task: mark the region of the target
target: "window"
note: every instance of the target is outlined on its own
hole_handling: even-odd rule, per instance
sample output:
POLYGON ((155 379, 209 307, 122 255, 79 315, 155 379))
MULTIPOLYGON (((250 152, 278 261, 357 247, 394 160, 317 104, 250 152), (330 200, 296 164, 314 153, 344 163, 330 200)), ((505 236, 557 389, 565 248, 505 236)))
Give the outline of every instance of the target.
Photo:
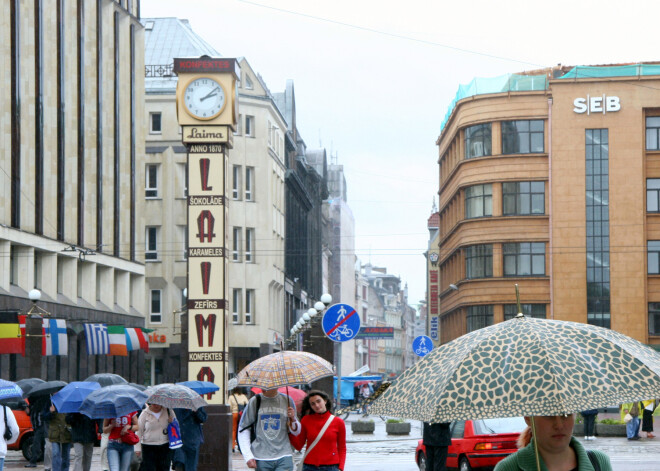
MULTIPOLYGON (((546 318, 546 304, 521 304, 522 313, 526 316, 530 317, 539 318, 546 318)), ((508 320, 514 318, 518 313, 518 309, 516 304, 504 304, 504 320, 508 320)))
POLYGON ((246 167, 245 182, 245 201, 253 201, 253 194, 254 172, 254 167, 246 167))
POLYGON ((503 200, 503 216, 517 215, 545 214, 545 182, 510 182, 502 184, 503 200))
POLYGON ((188 227, 184 225, 178 226, 178 227, 180 235, 181 246, 182 260, 186 260, 187 259, 188 247, 188 227))
POLYGON ((147 164, 145 170, 145 198, 158 198, 158 173, 159 165, 155 164, 147 164))
POLYGON ((245 262, 254 263, 254 252, 253 254, 254 246, 254 242, 255 228, 246 228, 245 241, 245 262))
POLYGON ((154 226, 146 226, 145 245, 145 260, 158 260, 158 228, 154 226))
POLYGON ((183 197, 187 197, 188 192, 187 190, 188 170, 187 163, 177 163, 176 165, 177 173, 176 171, 177 184, 177 188, 182 193, 175 195, 180 198, 183 197))
POLYGON ((249 75, 245 74, 244 77, 245 89, 252 90, 253 88, 253 83, 249 75))
POLYGON ((161 290, 154 289, 156 290, 151 290, 150 297, 150 323, 162 323, 161 306, 161 290))
POLYGON ((469 279, 477 278, 492 277, 492 244, 486 244, 484 245, 477 245, 468 247, 465 249, 466 255, 466 277, 469 279))
POLYGON ((660 240, 651 240, 647 242, 648 274, 660 274, 660 240))
POLYGON ((479 306, 468 306, 466 319, 467 323, 467 333, 489 326, 493 324, 493 305, 481 305, 479 306))
POLYGON ((233 289, 232 294, 232 323, 237 324, 241 322, 240 316, 241 298, 241 289, 233 289))
POLYGON ((241 256, 240 252, 241 248, 241 232, 242 232, 240 227, 233 227, 233 236, 232 257, 232 261, 237 262, 241 262, 241 256))
POLYGON ((541 276, 545 275, 545 243, 542 242, 513 243, 503 244, 504 270, 504 276, 541 276))
POLYGON ((471 186, 465 189, 465 210, 466 218, 472 218, 492 216, 492 185, 489 184, 471 186))
POLYGON ((660 303, 653 302, 648 304, 648 315, 649 335, 660 335, 660 303))
POLYGON ((660 117, 646 117, 646 150, 660 150, 660 117))
POLYGON ((473 126, 466 128, 464 132, 465 140, 465 158, 468 159, 491 155, 491 124, 487 123, 473 126))
POLYGON ((255 119, 254 116, 250 116, 246 115, 245 118, 245 136, 252 137, 254 137, 254 124, 255 119))
POLYGON ((544 152, 544 120, 520 120, 518 121, 505 121, 501 123, 502 135, 502 154, 515 154, 540 153, 544 152))
POLYGON ((150 133, 153 134, 161 134, 162 130, 161 117, 162 116, 160 112, 151 112, 153 113, 149 113, 150 125, 150 133))
POLYGON ((242 167, 238 165, 233 165, 232 172, 232 198, 237 201, 240 197, 241 189, 241 175, 242 167))
POLYGON ((647 179, 646 181, 647 187, 646 191, 647 205, 647 212, 660 212, 660 179, 647 179))
POLYGON ((245 316, 244 320, 246 324, 250 324, 254 323, 254 305, 255 291, 251 289, 246 289, 245 306, 245 316))

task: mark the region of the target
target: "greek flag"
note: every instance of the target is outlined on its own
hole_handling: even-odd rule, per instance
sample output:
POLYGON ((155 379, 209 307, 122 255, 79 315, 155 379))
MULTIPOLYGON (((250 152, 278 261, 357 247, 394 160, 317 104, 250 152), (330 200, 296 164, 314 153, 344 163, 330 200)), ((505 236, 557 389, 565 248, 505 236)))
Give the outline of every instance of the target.
POLYGON ((89 355, 98 354, 109 354, 109 338, 106 324, 84 324, 86 336, 86 342, 87 350, 89 355))

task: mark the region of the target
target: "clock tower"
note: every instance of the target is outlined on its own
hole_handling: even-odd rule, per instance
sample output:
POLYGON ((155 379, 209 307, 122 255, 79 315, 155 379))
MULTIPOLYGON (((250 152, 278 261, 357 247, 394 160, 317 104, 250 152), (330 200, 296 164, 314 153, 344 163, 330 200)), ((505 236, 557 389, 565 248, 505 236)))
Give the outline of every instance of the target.
POLYGON ((188 380, 210 381, 219 386, 220 390, 205 397, 209 405, 205 434, 210 438, 201 446, 198 468, 202 471, 220 469, 231 469, 231 456, 232 424, 229 409, 225 404, 228 362, 226 272, 227 255, 226 242, 226 178, 227 152, 232 146, 232 139, 237 120, 236 80, 238 67, 235 59, 202 57, 198 58, 174 58, 174 71, 178 76, 176 105, 178 122, 182 129, 182 139, 187 148, 188 229, 187 268, 187 340, 186 359, 188 380))

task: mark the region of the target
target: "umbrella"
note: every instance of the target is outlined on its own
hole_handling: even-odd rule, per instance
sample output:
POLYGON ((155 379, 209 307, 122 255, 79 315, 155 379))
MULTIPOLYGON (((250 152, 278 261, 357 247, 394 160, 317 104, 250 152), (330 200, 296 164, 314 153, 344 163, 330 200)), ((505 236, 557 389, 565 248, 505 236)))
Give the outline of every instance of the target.
POLYGON ((80 407, 79 412, 84 414, 92 419, 109 418, 116 418, 121 417, 135 411, 142 409, 147 399, 148 395, 136 388, 127 384, 121 384, 102 387, 91 393, 87 396, 80 407))
POLYGON ((122 377, 116 374, 110 373, 98 373, 90 376, 83 381, 90 382, 95 382, 99 383, 102 387, 119 384, 128 384, 128 382, 122 377))
MULTIPOLYGON (((297 411, 301 411, 302 403, 303 399, 306 397, 307 393, 303 390, 291 387, 278 387, 278 392, 289 396, 294 401, 297 411)), ((254 387, 250 389, 253 393, 258 394, 262 392, 262 388, 254 387)))
POLYGON ((23 395, 27 396, 25 397, 31 398, 41 396, 46 396, 54 393, 58 391, 68 384, 66 382, 58 380, 54 380, 52 381, 48 381, 38 384, 31 389, 29 393, 23 395))
POLYGON ((23 390, 15 383, 13 382, 0 379, 0 399, 18 398, 22 398, 23 394, 23 390))
POLYGON ((236 377, 232 378, 228 381, 228 385, 227 386, 229 391, 231 391, 235 389, 238 385, 238 381, 236 377))
POLYGON ((22 379, 16 382, 16 383, 23 391, 24 396, 27 396, 33 387, 37 385, 45 382, 44 380, 39 378, 34 377, 30 378, 22 379))
POLYGON ((68 384, 52 396, 52 402, 60 413, 77 413, 84 399, 92 392, 102 387, 96 382, 80 382, 76 381, 68 384))
POLYGON ((168 383, 158 385, 149 387, 145 392, 148 396, 147 402, 150 404, 157 404, 167 408, 179 408, 196 410, 200 407, 208 405, 201 395, 190 388, 183 385, 168 383))
POLYGON ((371 413, 420 420, 433 423, 462 419, 494 418, 520 416, 555 416, 653 397, 660 397, 660 354, 637 341, 615 331, 587 324, 527 317, 519 314, 516 318, 474 331, 434 350, 400 376, 372 405, 371 413))
POLYGON ((187 381, 175 383, 178 385, 182 385, 187 387, 199 394, 202 395, 217 392, 220 388, 212 382, 204 381, 198 381, 187 381))
POLYGON ((127 384, 131 386, 132 386, 141 391, 143 391, 147 389, 147 386, 144 385, 131 382, 127 384))
POLYGON ((320 379, 334 374, 334 368, 332 364, 320 357, 311 353, 299 351, 281 351, 260 358, 250 363, 237 374, 238 385, 251 387, 256 386, 266 389, 272 389, 287 385, 308 384, 320 379))

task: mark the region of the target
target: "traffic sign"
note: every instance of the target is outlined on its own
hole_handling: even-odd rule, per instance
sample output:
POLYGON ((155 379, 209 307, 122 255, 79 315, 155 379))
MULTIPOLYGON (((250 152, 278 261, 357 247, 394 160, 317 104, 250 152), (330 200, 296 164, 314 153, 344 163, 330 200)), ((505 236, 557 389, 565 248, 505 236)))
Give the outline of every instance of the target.
POLYGON ((429 353, 433 348, 433 343, 430 337, 422 335, 417 337, 413 340, 412 347, 414 353, 419 356, 422 357, 429 353))
POLYGON ((327 337, 336 342, 342 342, 350 340, 356 336, 360 329, 360 316, 354 308, 346 304, 335 304, 327 309, 323 317, 322 323, 322 327, 327 337))

